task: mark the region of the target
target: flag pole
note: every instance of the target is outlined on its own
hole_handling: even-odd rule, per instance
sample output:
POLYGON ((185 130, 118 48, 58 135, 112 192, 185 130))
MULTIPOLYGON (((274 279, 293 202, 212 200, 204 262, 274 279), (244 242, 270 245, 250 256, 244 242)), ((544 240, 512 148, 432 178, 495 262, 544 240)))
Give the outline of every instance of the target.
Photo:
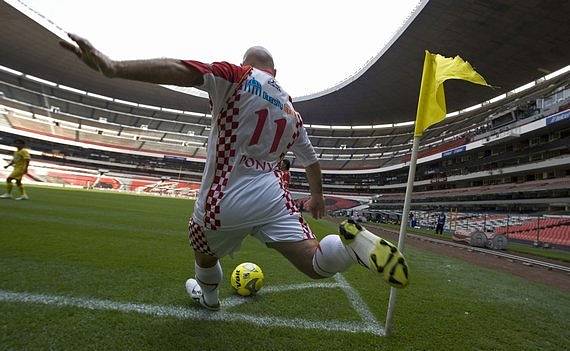
MULTIPOLYGON (((401 252, 403 251, 408 221, 414 182, 419 145, 421 136, 414 136, 411 157, 409 168, 408 180, 406 190, 403 213, 402 216, 398 242, 398 248, 401 252)), ((385 335, 389 335, 392 331, 393 319, 393 315, 397 294, 397 289, 391 286, 385 325, 385 335)))

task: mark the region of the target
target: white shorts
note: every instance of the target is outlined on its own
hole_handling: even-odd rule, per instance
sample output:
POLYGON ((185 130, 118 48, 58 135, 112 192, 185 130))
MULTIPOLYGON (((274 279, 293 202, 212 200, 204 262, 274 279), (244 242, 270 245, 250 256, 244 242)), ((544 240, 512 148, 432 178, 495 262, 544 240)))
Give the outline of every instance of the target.
POLYGON ((309 227, 299 213, 294 213, 285 215, 281 218, 270 223, 259 225, 249 228, 230 230, 223 230, 223 228, 216 230, 210 230, 196 223, 191 219, 189 223, 189 238, 192 248, 199 252, 220 258, 239 250, 239 249, 244 238, 250 235, 267 244, 277 242, 293 242, 311 239, 316 239, 309 227))

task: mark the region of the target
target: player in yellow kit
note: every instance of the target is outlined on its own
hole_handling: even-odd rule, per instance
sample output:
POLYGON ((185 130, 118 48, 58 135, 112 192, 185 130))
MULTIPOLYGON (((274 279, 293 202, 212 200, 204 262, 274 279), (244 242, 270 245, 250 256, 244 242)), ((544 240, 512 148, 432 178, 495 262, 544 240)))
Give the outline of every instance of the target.
POLYGON ((28 200, 29 198, 26 193, 23 186, 21 181, 23 176, 27 173, 30 160, 30 156, 29 152, 25 147, 25 142, 21 139, 17 139, 14 143, 17 149, 14 153, 12 161, 4 167, 7 168, 12 165, 14 166, 12 173, 8 176, 7 181, 7 190, 5 194, 0 195, 0 198, 5 199, 11 198, 11 192, 13 187, 12 180, 16 180, 16 184, 20 191, 20 196, 14 200, 28 200))

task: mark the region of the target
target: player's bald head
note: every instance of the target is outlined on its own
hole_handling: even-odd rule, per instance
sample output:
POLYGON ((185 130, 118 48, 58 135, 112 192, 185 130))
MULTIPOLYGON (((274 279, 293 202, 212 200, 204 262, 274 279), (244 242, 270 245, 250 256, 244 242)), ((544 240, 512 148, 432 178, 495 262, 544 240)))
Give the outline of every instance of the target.
POLYGON ((270 69, 275 71, 274 62, 272 56, 266 48, 259 46, 253 46, 248 49, 245 53, 243 59, 243 64, 252 66, 256 68, 263 69, 270 69))

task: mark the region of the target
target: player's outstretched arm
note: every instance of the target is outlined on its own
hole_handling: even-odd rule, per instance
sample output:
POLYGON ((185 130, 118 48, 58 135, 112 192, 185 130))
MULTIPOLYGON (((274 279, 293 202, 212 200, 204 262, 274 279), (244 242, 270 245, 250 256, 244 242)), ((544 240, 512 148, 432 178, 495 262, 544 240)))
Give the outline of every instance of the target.
POLYGON ((203 78, 199 72, 184 64, 179 60, 166 58, 142 60, 118 61, 112 60, 107 56, 98 50, 86 39, 74 34, 69 34, 69 36, 77 45, 64 41, 60 41, 61 46, 74 54, 93 70, 103 73, 106 76, 112 78, 119 78, 159 84, 165 84, 183 86, 194 86, 202 84, 203 78))
POLYGON ((316 219, 321 218, 325 213, 325 204, 323 194, 321 169, 318 161, 310 165, 305 168, 310 190, 311 196, 307 206, 312 215, 316 219))

